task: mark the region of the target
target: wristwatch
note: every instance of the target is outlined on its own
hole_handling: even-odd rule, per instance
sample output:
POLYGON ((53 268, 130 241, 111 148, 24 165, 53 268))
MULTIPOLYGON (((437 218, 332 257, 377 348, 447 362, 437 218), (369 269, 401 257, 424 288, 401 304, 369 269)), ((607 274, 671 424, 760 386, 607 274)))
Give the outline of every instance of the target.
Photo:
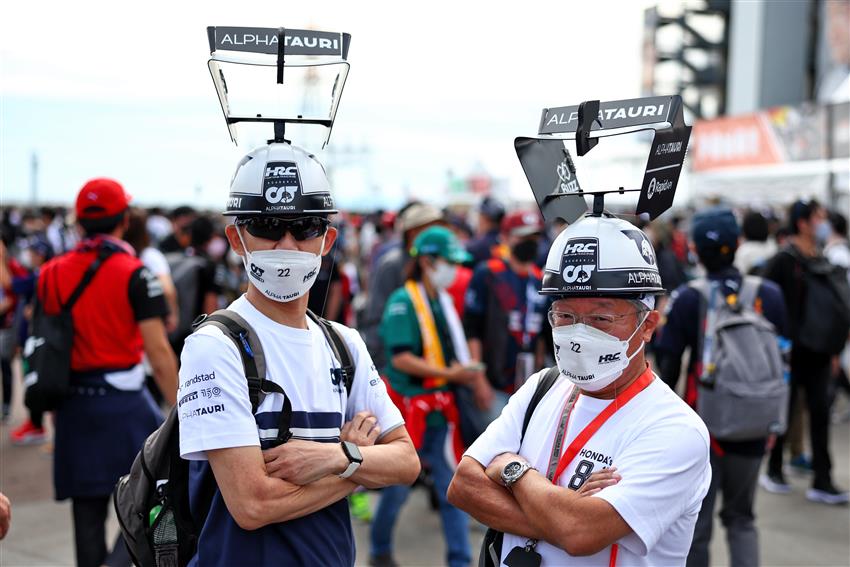
POLYGON ((529 470, 534 468, 528 462, 522 461, 510 461, 503 469, 501 473, 501 479, 504 485, 509 489, 529 470))
POLYGON ((361 464, 363 460, 361 453, 357 445, 348 441, 342 441, 341 444, 342 449, 349 462, 349 464, 345 471, 344 471, 338 476, 344 479, 348 478, 354 474, 361 464))

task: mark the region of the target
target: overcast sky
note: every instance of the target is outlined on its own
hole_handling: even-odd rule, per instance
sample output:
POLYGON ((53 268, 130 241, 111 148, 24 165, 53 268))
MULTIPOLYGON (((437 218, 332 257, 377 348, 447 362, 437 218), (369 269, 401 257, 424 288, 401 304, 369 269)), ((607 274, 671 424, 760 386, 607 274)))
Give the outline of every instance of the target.
MULTIPOLYGON (((507 199, 531 196, 513 149, 513 137, 535 133, 542 107, 575 104, 586 99, 612 100, 639 96, 643 13, 648 1, 542 2, 321 2, 166 2, 158 0, 139 3, 88 1, 6 3, 0 25, 0 173, 3 201, 28 201, 31 194, 30 155, 38 153, 38 200, 69 203, 87 178, 112 175, 142 204, 222 206, 236 161, 251 148, 234 146, 229 138, 206 65, 209 55, 206 33, 207 25, 313 28, 352 33, 349 74, 330 145, 348 158, 338 161, 334 190, 343 207, 382 203, 394 206, 409 195, 441 197, 449 170, 462 177, 481 168, 509 182, 507 199)), ((606 172, 586 170, 577 162, 583 186, 606 172)))

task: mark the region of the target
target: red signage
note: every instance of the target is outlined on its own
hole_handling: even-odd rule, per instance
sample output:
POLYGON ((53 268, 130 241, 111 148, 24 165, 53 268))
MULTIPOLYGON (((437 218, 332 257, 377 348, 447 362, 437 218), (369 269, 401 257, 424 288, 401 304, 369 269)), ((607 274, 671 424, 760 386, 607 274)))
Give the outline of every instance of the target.
POLYGON ((690 156, 692 171, 699 172, 730 167, 755 166, 791 162, 823 159, 827 157, 826 112, 824 107, 806 104, 799 106, 781 106, 750 114, 696 122, 693 129, 693 139, 690 156))
POLYGON ((782 153, 763 115, 759 114, 743 115, 707 121, 698 121, 694 124, 691 151, 691 165, 693 171, 703 171, 720 168, 772 164, 784 161, 782 153))

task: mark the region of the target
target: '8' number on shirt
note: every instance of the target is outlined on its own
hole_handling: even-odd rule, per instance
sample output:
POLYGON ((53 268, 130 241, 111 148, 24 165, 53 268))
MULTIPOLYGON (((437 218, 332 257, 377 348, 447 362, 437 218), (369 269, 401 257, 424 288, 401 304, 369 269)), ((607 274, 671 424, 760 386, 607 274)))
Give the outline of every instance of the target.
POLYGON ((592 473, 594 466, 593 462, 586 460, 581 460, 577 466, 574 474, 569 481, 568 488, 575 490, 578 490, 587 480, 592 473))

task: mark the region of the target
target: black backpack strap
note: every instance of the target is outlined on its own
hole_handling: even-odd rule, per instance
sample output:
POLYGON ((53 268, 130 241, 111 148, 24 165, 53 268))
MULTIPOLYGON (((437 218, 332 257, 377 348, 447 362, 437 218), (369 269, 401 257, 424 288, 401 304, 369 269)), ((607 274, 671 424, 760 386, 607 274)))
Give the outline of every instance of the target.
POLYGON ((540 378, 534 393, 526 410, 522 427, 520 444, 522 442, 534 411, 544 396, 551 388, 559 376, 560 372, 557 366, 553 366, 548 369, 540 378))
POLYGON ((307 314, 320 328, 329 344, 334 355, 340 362, 342 368, 334 369, 336 377, 342 381, 349 396, 354 378, 356 368, 348 346, 346 342, 339 332, 330 321, 318 316, 308 309, 307 314))
POLYGON ((113 254, 114 250, 107 246, 102 246, 99 250, 97 256, 94 261, 90 264, 79 283, 65 303, 61 306, 61 310, 69 312, 82 294, 85 289, 91 282, 96 273, 103 264, 107 258, 113 254))
POLYGON ((217 327, 234 342, 240 355, 245 373, 252 409, 252 413, 256 413, 260 403, 260 394, 275 393, 283 395, 283 405, 279 422, 277 443, 284 443, 291 438, 290 426, 292 417, 292 407, 291 402, 283 389, 276 383, 266 379, 266 370, 264 353, 261 344, 252 327, 238 314, 231 310, 223 309, 217 311, 210 315, 201 315, 192 324, 193 332, 205 325, 213 325, 217 327))

